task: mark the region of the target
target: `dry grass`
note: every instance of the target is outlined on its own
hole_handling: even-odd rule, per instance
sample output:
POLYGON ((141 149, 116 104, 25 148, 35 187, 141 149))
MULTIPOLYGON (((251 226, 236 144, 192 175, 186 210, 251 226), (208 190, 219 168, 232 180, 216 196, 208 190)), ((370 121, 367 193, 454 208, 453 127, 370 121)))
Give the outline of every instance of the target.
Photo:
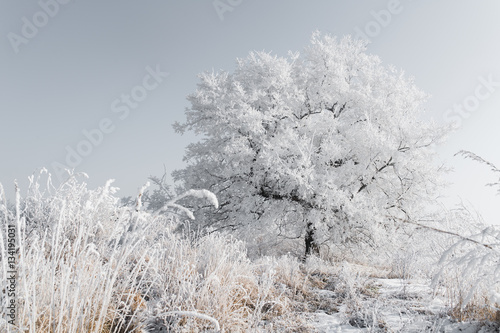
POLYGON ((500 323, 500 312, 498 304, 491 306, 491 303, 488 297, 483 295, 484 296, 475 298, 467 303, 464 303, 463 298, 460 298, 456 304, 449 310, 449 315, 456 320, 460 322, 468 322, 472 321, 487 322, 487 321, 496 322, 500 323))
MULTIPOLYGON (((271 327, 307 327, 302 318, 293 313, 293 305, 299 294, 303 298, 309 293, 310 275, 293 257, 267 258, 253 263, 247 256, 245 244, 229 236, 214 234, 203 237, 183 237, 172 232, 179 220, 168 213, 157 215, 139 211, 134 207, 120 207, 110 182, 100 189, 89 190, 83 182, 75 176, 58 189, 49 186, 43 190, 40 179, 34 179, 24 198, 19 197, 15 209, 8 209, 6 201, 0 202, 0 220, 4 229, 9 223, 17 226, 18 255, 16 266, 18 272, 16 296, 18 302, 17 323, 12 329, 32 333, 101 332, 141 332, 155 327, 178 332, 201 332, 214 329, 217 324, 223 332, 244 332, 271 327)), ((6 321, 0 321, 0 331, 8 327, 6 321)), ((0 281, 5 281, 6 270, 2 268, 0 281)), ((4 245, 1 258, 7 258, 4 245)), ((7 244, 2 234, 1 244, 7 244)), ((5 269, 6 261, 2 260, 1 264, 5 269)))
MULTIPOLYGON (((15 208, 7 208, 7 203, 0 201, 0 220, 3 231, 9 223, 16 225, 17 259, 17 324, 11 329, 32 333, 73 333, 102 332, 109 333, 146 332, 154 328, 174 332, 214 332, 218 326, 221 332, 312 332, 309 314, 319 311, 330 313, 340 312, 347 322, 383 330, 383 324, 365 301, 378 298, 378 287, 369 276, 387 277, 391 270, 353 264, 332 264, 315 257, 309 257, 305 263, 292 256, 262 257, 254 261, 250 260, 244 243, 230 236, 215 233, 202 237, 194 235, 180 235, 172 232, 185 217, 168 213, 159 215, 141 211, 136 207, 121 207, 110 182, 101 188, 90 190, 75 176, 57 190, 49 186, 42 191, 41 181, 34 178, 24 198, 19 197, 15 208)), ((456 276, 445 281, 451 317, 461 320, 499 320, 496 308, 488 305, 490 300, 478 291, 471 302, 465 302, 468 282, 456 276)), ((393 265, 393 275, 408 279, 417 270, 411 264, 415 256, 401 256, 393 265)), ((0 236, 1 258, 0 281, 6 281, 6 241, 4 231, 0 236)), ((6 331, 8 324, 0 319, 0 331, 6 331)))
POLYGON ((451 267, 445 273, 441 273, 439 283, 439 289, 442 293, 447 304, 447 313, 450 317, 459 322, 496 322, 500 324, 500 306, 489 298, 489 291, 486 285, 472 275, 464 274, 464 267, 457 266, 451 267))

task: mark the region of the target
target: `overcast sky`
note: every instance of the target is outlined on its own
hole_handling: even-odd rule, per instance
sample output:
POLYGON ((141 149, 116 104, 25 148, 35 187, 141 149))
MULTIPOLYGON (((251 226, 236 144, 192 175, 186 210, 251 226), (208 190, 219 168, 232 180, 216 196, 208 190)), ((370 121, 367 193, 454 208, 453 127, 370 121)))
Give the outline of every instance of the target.
POLYGON ((465 0, 336 1, 262 0, 150 1, 107 0, 70 1, 66 0, 4 1, 0 2, 1 61, 0 66, 0 180, 11 197, 14 178, 25 188, 26 179, 36 169, 45 166, 57 177, 58 167, 65 165, 90 174, 90 187, 102 186, 107 179, 114 178, 122 196, 134 195, 150 175, 162 175, 164 164, 168 172, 183 167, 182 159, 185 146, 195 138, 191 135, 180 136, 172 130, 172 122, 184 120, 184 109, 188 106, 185 97, 196 89, 197 74, 206 70, 232 70, 238 57, 244 57, 252 50, 263 50, 285 55, 288 50, 303 50, 315 29, 338 36, 352 34, 371 41, 368 51, 380 56, 383 62, 403 69, 416 80, 417 85, 432 96, 427 105, 427 116, 441 123, 454 121, 458 128, 439 149, 441 158, 456 171, 447 178, 457 183, 448 191, 472 202, 491 221, 498 215, 499 197, 483 184, 496 180, 486 167, 452 155, 461 149, 467 149, 500 166, 500 59, 500 2, 496 0, 471 1, 465 0))

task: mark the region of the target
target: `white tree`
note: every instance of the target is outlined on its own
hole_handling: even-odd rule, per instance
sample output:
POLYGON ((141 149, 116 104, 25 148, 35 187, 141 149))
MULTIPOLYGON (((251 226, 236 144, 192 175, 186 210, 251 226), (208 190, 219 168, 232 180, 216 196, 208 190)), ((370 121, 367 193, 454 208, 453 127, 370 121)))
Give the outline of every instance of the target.
POLYGON ((397 219, 414 219, 424 204, 432 197, 439 171, 433 162, 433 144, 442 137, 444 131, 421 117, 426 96, 401 71, 382 65, 379 58, 365 53, 365 43, 346 37, 341 40, 315 32, 304 54, 289 53, 288 57, 280 57, 262 52, 253 52, 245 59, 238 59, 235 72, 201 73, 198 88, 188 99, 192 106, 186 110, 187 122, 173 125, 180 134, 190 129, 204 138, 186 148, 185 160, 189 163, 185 169, 174 172, 174 179, 181 182, 185 188, 205 188, 215 193, 220 200, 220 208, 214 215, 200 207, 197 215, 202 224, 219 228, 230 227, 251 238, 264 235, 304 239, 306 256, 321 243, 339 244, 373 242, 383 230, 389 230, 397 219))

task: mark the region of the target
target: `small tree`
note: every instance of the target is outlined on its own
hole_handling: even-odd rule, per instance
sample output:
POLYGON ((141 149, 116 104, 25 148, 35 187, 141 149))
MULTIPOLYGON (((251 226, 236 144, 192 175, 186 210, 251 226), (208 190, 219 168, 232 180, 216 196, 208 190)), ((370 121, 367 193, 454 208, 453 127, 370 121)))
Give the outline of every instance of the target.
POLYGON ((320 243, 345 244, 351 242, 373 244, 381 230, 389 230, 396 218, 412 219, 431 196, 436 184, 438 169, 432 162, 433 144, 442 137, 443 131, 434 125, 419 118, 426 95, 416 88, 411 80, 392 67, 383 67, 378 57, 365 53, 365 43, 346 37, 340 40, 314 33, 305 54, 290 53, 288 57, 280 57, 262 52, 253 52, 245 59, 238 59, 235 72, 202 73, 197 91, 188 97, 192 107, 186 110, 187 122, 173 126, 180 133, 190 130, 203 135, 203 139, 188 146, 185 155, 188 166, 173 173, 174 180, 181 182, 186 189, 205 188, 215 193, 220 200, 220 208, 215 214, 198 206, 198 218, 205 226, 236 229, 252 240, 295 238, 303 238, 306 255, 317 249, 320 243))

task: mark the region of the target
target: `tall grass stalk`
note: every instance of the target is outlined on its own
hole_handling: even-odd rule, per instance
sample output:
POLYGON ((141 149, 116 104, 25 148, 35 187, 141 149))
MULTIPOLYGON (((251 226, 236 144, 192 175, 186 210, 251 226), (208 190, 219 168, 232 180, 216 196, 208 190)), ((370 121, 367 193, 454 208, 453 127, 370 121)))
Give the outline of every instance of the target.
MULTIPOLYGON (((49 175, 44 171, 30 178, 30 185, 23 197, 17 188, 14 207, 9 207, 0 185, 0 224, 1 283, 4 290, 7 286, 7 226, 16 224, 16 323, 9 325, 5 316, 0 319, 0 331, 37 333, 124 332, 146 332, 156 328, 179 332, 200 332, 214 329, 221 332, 236 332, 255 331, 263 324, 262 320, 271 321, 287 312, 289 303, 282 290, 278 290, 277 278, 286 279, 293 288, 303 284, 298 261, 290 261, 288 273, 275 274, 280 264, 272 258, 268 262, 252 263, 247 255, 245 244, 229 236, 215 233, 202 237, 175 233, 179 223, 188 223, 189 212, 173 200, 168 202, 161 212, 151 213, 142 210, 141 196, 145 188, 141 189, 135 204, 128 207, 121 207, 111 180, 96 190, 87 189, 86 174, 74 174, 57 189, 51 184, 49 175)), ((194 191, 184 194, 204 199, 217 207, 217 199, 209 191, 194 191)), ((1 305, 4 309, 10 300, 5 293, 1 293, 1 305)))

